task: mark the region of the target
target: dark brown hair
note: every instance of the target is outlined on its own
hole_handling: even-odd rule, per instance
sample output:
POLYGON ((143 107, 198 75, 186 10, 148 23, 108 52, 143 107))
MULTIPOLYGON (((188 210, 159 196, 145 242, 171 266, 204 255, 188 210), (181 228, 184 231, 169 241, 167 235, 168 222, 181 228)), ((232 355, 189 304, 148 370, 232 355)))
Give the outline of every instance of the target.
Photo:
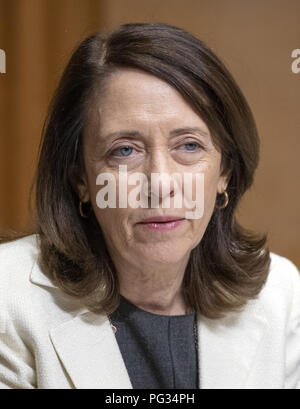
POLYGON ((199 39, 182 29, 171 25, 158 23, 138 23, 134 24, 124 24, 110 34, 97 33, 85 39, 74 52, 63 74, 52 103, 44 128, 38 167, 36 187, 37 231, 39 235, 41 252, 40 263, 43 270, 64 292, 79 298, 93 311, 111 313, 119 305, 119 287, 116 269, 108 252, 102 232, 93 212, 87 220, 81 217, 78 210, 79 198, 71 183, 71 175, 74 169, 84 170, 82 147, 82 136, 88 122, 89 107, 95 91, 100 95, 109 76, 114 70, 126 67, 141 69, 165 81, 175 88, 202 118, 210 130, 214 144, 222 153, 222 174, 230 174, 228 186, 229 204, 225 209, 215 208, 202 240, 191 252, 183 282, 184 296, 187 304, 206 317, 214 319, 242 308, 248 300, 257 297, 265 282, 269 271, 270 259, 269 249, 265 245, 267 240, 265 234, 259 235, 243 228, 236 219, 235 212, 240 199, 252 183, 259 156, 259 140, 255 123, 249 107, 237 84, 218 57, 199 39))

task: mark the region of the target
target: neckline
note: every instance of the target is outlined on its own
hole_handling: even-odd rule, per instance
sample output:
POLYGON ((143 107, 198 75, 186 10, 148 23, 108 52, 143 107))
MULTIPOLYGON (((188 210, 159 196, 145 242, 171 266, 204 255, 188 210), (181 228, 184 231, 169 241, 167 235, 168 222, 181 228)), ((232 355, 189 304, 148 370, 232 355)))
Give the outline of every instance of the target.
POLYGON ((173 315, 157 314, 143 309, 134 304, 121 294, 120 295, 120 306, 122 303, 128 306, 137 311, 139 311, 147 315, 154 317, 169 318, 169 319, 174 318, 184 318, 191 317, 195 315, 195 311, 190 312, 192 313, 177 315, 173 315))

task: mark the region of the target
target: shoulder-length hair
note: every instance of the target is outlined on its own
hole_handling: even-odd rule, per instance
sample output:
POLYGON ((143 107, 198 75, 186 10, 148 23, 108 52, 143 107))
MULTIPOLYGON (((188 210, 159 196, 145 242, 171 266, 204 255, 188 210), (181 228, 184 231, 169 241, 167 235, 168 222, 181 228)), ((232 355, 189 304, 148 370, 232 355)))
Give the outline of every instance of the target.
MULTIPOLYGON (((265 234, 257 234, 242 227, 236 219, 235 212, 240 199, 252 183, 259 156, 259 139, 252 113, 240 89, 220 59, 199 39, 182 29, 171 25, 158 23, 138 23, 134 24, 124 24, 110 34, 97 33, 85 39, 74 52, 63 74, 53 99, 43 130, 36 180, 36 219, 40 248, 40 264, 42 269, 58 287, 68 294, 78 298, 94 312, 110 314, 116 309, 120 301, 117 271, 108 252, 101 229, 93 212, 88 218, 82 218, 78 211, 79 197, 71 181, 73 169, 84 171, 82 136, 89 120, 89 114, 93 98, 100 95, 111 73, 123 67, 137 68, 164 80, 177 90, 206 123, 211 133, 213 142, 222 154, 222 175, 230 174, 228 186, 229 204, 223 209, 215 208, 203 237, 200 242, 191 252, 182 284, 186 303, 207 318, 217 319, 232 311, 239 311, 249 300, 257 297, 265 282, 269 271, 270 259, 269 249, 265 246, 267 239, 265 234)), ((216 196, 216 205, 220 199, 216 196)))

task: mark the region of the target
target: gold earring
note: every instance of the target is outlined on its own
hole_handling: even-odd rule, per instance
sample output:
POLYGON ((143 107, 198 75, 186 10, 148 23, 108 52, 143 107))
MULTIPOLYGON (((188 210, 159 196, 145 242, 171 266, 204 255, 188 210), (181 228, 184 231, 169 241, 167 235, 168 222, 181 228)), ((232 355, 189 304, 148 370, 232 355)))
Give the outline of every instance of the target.
POLYGON ((80 200, 79 205, 79 212, 82 218, 87 218, 89 217, 89 213, 88 215, 84 214, 83 210, 82 209, 83 202, 80 200))
POLYGON ((221 206, 217 205, 216 204, 216 208, 221 209, 225 208, 228 204, 229 200, 228 194, 226 190, 224 190, 223 193, 225 196, 225 200, 223 204, 221 206))

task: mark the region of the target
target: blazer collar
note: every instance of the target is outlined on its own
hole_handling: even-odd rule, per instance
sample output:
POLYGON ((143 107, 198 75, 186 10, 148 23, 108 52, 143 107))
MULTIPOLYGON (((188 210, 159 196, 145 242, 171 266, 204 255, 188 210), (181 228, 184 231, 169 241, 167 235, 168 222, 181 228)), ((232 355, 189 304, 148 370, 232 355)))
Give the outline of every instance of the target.
MULTIPOLYGON (((200 373, 199 388, 204 389, 239 389, 252 386, 247 384, 247 379, 255 362, 255 356, 268 325, 262 310, 253 305, 249 305, 241 314, 233 314, 223 320, 211 320, 198 316, 198 330, 199 348, 198 353, 200 373)), ((50 337, 54 347, 60 359, 77 389, 132 389, 132 384, 114 334, 107 316, 88 312, 78 314, 75 318, 50 330, 50 337)))
MULTIPOLYGON (((233 389, 244 388, 247 384, 247 379, 255 362, 255 356, 269 324, 266 318, 264 310, 259 300, 250 300, 241 312, 232 313, 223 319, 211 320, 198 315, 198 354, 200 374, 199 385, 200 389, 233 389)), ((107 315, 95 314, 83 307, 76 317, 51 329, 49 335, 54 348, 71 379, 75 387, 81 389, 106 389, 133 388, 114 334, 109 322, 107 315)), ((35 284, 53 288, 57 288, 41 270, 37 260, 33 263, 30 280, 35 284)))
POLYGON ((238 389, 251 388, 251 385, 247 381, 252 369, 255 368, 255 357, 269 325, 263 307, 255 300, 250 300, 242 312, 231 313, 226 318, 217 320, 210 320, 203 317, 199 318, 198 326, 200 341, 199 355, 200 371, 200 387, 206 389, 238 389))
POLYGON ((107 316, 87 312, 80 314, 75 318, 56 327, 50 330, 50 338, 55 350, 71 379, 75 387, 79 389, 132 389, 132 385, 114 334, 107 316))
MULTIPOLYGON (((84 306, 75 317, 55 327, 50 329, 49 334, 51 342, 65 369, 74 384, 75 388, 82 389, 110 389, 118 388, 131 389, 132 385, 114 334, 107 315, 95 314, 91 312, 84 306)), ((33 264, 30 276, 30 281, 34 284, 56 289, 59 288, 41 271, 37 257, 33 264)))

